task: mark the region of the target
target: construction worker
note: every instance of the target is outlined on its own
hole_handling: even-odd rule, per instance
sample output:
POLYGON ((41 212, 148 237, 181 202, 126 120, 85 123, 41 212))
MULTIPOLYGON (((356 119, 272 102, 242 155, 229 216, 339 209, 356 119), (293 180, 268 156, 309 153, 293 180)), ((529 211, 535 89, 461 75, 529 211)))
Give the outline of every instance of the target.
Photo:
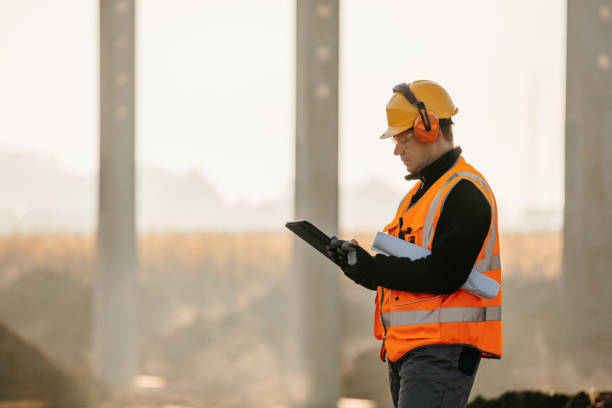
POLYGON ((354 240, 348 242, 333 238, 327 251, 341 262, 345 275, 362 286, 377 291, 374 330, 375 337, 381 340, 381 359, 388 360, 390 385, 393 403, 396 408, 462 407, 466 405, 481 358, 502 358, 501 290, 494 298, 485 299, 461 289, 471 273, 480 273, 501 285, 501 273, 496 200, 484 177, 463 159, 461 148, 453 145, 452 118, 458 111, 446 90, 435 82, 421 80, 396 86, 387 107, 388 128, 380 138, 392 140, 395 145, 393 153, 401 159, 408 171, 407 180, 419 180, 401 201, 395 216, 382 231, 430 251, 425 258, 415 259, 377 254, 374 258, 354 240))

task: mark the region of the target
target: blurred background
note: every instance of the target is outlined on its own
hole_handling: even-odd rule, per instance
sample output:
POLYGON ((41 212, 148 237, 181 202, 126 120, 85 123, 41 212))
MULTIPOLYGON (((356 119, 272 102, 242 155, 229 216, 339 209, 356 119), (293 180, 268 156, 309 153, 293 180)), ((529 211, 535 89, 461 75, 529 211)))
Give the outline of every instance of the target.
MULTIPOLYGON (((587 368, 575 362, 576 348, 566 346, 563 231, 566 182, 566 87, 569 82, 567 53, 570 42, 567 16, 573 0, 365 1, 226 0, 222 1, 0 0, 0 326, 12 372, 0 373, 0 401, 26 401, 33 406, 135 405, 207 407, 292 406, 295 396, 316 393, 296 379, 292 343, 304 343, 287 326, 295 297, 296 245, 283 223, 309 213, 295 199, 299 175, 300 123, 317 123, 317 115, 300 119, 302 107, 338 100, 330 122, 332 166, 328 181, 338 188, 331 205, 338 213, 322 223, 328 232, 358 238, 366 248, 393 216, 398 203, 413 184, 404 180, 405 170, 390 142, 377 139, 386 127, 385 107, 395 83, 432 79, 446 88, 459 108, 453 134, 467 161, 484 173, 495 192, 499 208, 504 279, 504 359, 483 362, 471 396, 495 397, 509 390, 534 389, 547 393, 612 388, 612 373, 600 350, 610 350, 611 337, 597 337, 595 349, 579 349, 589 355, 587 368), (331 83, 312 87, 318 100, 301 95, 300 76, 310 69, 331 83), (300 48, 313 51, 315 64, 332 64, 320 72, 300 59, 300 48), (103 142, 106 135, 128 137, 126 142, 103 142), (316 29, 319 20, 333 25, 330 31, 316 29), (329 47, 315 41, 331 32, 329 47), (127 156, 126 166, 108 159, 127 156), (103 271, 117 267, 120 275, 103 271)), ((379 343, 372 336, 374 293, 358 287, 327 266, 336 300, 330 340, 338 344, 332 392, 344 407, 390 406, 386 366, 378 358, 379 343)), ((601 76, 590 77, 590 89, 610 89, 609 37, 586 34, 606 49, 591 59, 601 76)), ((591 20, 610 33, 611 2, 593 0, 591 20)), ((609 193, 604 193, 598 217, 603 226, 610 221, 609 193)), ((607 273, 590 284, 611 289, 607 273)), ((598 117, 610 114, 608 99, 593 98, 604 106, 598 117)), ((612 156, 609 142, 602 147, 601 161, 612 156)), ((610 191, 612 184, 605 176, 597 191, 610 191)), ((610 135, 610 120, 593 123, 610 135)), ((595 159, 577 152, 576 165, 595 159)), ((593 99, 585 91, 576 101, 593 99)), ((596 248, 606 257, 605 241, 596 248)), ((605 312, 599 321, 612 326, 605 312)))

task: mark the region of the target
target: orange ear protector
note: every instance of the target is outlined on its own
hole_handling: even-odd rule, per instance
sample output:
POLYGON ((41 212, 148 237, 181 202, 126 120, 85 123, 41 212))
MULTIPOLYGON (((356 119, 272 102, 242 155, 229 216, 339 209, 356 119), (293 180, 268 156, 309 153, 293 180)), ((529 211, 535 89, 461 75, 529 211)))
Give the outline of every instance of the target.
POLYGON ((393 89, 394 92, 400 92, 412 105, 416 106, 419 113, 414 122, 413 127, 416 139, 424 143, 430 143, 434 142, 438 139, 439 131, 439 121, 437 115, 433 112, 428 112, 423 102, 419 101, 406 83, 397 84, 393 89))

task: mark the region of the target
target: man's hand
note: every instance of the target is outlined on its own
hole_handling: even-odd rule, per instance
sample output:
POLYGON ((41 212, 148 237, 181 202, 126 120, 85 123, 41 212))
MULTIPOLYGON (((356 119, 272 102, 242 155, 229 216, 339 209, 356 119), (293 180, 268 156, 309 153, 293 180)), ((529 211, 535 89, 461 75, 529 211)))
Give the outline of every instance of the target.
POLYGON ((337 239, 335 236, 331 238, 330 244, 327 248, 328 254, 340 264, 344 274, 356 283, 367 287, 372 285, 367 285, 371 275, 371 266, 373 262, 372 256, 360 246, 358 242, 353 239, 350 243, 346 241, 337 239))
POLYGON ((340 240, 333 236, 332 237, 330 243, 326 248, 327 250, 327 254, 339 264, 343 269, 348 263, 347 255, 350 249, 348 247, 346 251, 342 249, 343 244, 348 244, 346 241, 340 240))

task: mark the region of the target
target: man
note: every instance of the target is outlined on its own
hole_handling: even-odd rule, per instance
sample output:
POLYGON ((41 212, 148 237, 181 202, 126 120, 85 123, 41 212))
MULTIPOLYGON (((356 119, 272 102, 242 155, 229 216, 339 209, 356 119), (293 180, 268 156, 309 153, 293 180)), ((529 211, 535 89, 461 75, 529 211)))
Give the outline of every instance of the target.
POLYGON ((388 128, 380 138, 391 138, 395 144, 394 155, 399 156, 409 173, 405 178, 418 181, 403 199, 393 219, 382 231, 431 251, 428 256, 417 260, 377 254, 374 258, 353 240, 349 243, 333 238, 328 252, 342 262, 344 273, 355 282, 369 289, 377 290, 374 335, 382 341, 381 359, 388 359, 391 394, 395 408, 465 407, 481 357, 502 358, 501 290, 493 299, 483 299, 461 289, 473 269, 501 283, 501 273, 496 202, 492 191, 483 176, 465 161, 460 147, 453 147, 452 118, 458 111, 447 92, 432 81, 416 81, 409 84, 401 84, 393 88, 394 93, 387 106, 388 128))

